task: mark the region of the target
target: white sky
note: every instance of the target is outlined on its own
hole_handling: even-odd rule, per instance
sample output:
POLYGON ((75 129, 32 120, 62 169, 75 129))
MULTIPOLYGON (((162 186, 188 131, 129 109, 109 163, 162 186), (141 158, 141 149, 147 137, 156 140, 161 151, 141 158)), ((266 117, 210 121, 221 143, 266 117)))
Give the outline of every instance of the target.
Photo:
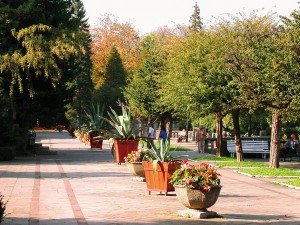
POLYGON ((214 17, 222 17, 229 13, 234 15, 240 12, 244 12, 248 13, 256 9, 261 14, 266 14, 269 12, 275 12, 279 15, 287 16, 295 9, 300 9, 299 5, 296 3, 300 0, 82 0, 84 5, 89 22, 92 28, 96 25, 98 18, 107 13, 112 14, 117 17, 119 23, 131 22, 139 32, 141 34, 145 34, 154 31, 159 27, 165 26, 172 27, 175 25, 180 24, 189 25, 189 20, 193 12, 193 7, 197 1, 200 8, 200 15, 204 24, 208 23, 214 17))

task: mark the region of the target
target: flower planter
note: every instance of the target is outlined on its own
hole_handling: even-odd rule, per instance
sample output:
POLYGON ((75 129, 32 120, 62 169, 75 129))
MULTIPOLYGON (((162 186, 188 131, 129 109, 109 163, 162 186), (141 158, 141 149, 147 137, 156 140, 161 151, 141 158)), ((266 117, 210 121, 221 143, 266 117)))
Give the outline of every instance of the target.
POLYGON ((92 150, 93 148, 102 149, 103 140, 95 139, 93 138, 99 136, 99 132, 95 131, 89 133, 89 138, 91 149, 92 150))
POLYGON ((135 176, 137 176, 144 177, 145 175, 144 170, 144 166, 143 168, 142 162, 136 162, 130 163, 126 162, 127 167, 130 172, 135 176))
POLYGON ((190 209, 206 210, 208 208, 215 204, 219 196, 222 186, 211 187, 210 191, 206 191, 192 188, 183 186, 181 185, 174 185, 176 195, 179 201, 185 206, 190 209))
POLYGON ((181 166, 179 162, 158 162, 157 169, 156 167, 156 172, 153 171, 153 166, 152 162, 150 162, 144 161, 143 164, 145 175, 148 193, 151 194, 151 191, 159 191, 160 193, 164 192, 166 196, 168 192, 173 191, 174 191, 174 186, 171 184, 169 182, 172 175, 177 168, 181 166))
POLYGON ((117 163, 120 164, 125 162, 124 156, 125 157, 130 153, 133 151, 137 151, 138 150, 138 146, 139 142, 138 140, 114 140, 115 151, 115 155, 117 163))

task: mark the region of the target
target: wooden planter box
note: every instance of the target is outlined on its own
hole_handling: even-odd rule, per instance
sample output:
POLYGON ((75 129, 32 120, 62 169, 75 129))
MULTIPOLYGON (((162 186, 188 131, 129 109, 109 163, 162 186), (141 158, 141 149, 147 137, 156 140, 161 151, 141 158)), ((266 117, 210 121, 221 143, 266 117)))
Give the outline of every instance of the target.
POLYGON ((158 162, 157 169, 155 173, 153 170, 153 166, 152 162, 148 162, 144 161, 143 163, 145 176, 146 179, 147 189, 150 196, 152 190, 153 191, 157 191, 161 193, 164 192, 166 196, 168 192, 173 191, 175 190, 172 184, 169 183, 170 179, 170 178, 176 169, 180 167, 180 162, 158 162))
POLYGON ((118 164, 125 163, 125 159, 124 159, 127 155, 133 151, 137 151, 138 149, 139 140, 114 140, 115 154, 116 160, 118 164))
POLYGON ((102 149, 103 140, 95 139, 93 138, 99 136, 99 132, 95 131, 94 132, 90 132, 89 134, 89 138, 91 149, 92 150, 93 148, 102 149))

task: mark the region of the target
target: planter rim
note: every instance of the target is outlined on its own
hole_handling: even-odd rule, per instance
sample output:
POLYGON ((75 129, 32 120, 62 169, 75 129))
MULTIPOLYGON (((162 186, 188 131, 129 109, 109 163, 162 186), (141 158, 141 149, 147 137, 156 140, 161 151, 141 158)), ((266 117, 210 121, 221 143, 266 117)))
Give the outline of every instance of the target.
POLYGON ((144 162, 124 162, 127 164, 142 164, 144 162))
POLYGON ((115 139, 113 140, 120 141, 139 141, 139 139, 115 139))
MULTIPOLYGON (((188 187, 184 185, 172 185, 175 187, 184 188, 188 188, 196 190, 202 190, 200 189, 195 188, 191 187, 188 187)), ((224 187, 222 185, 219 185, 211 187, 211 189, 220 188, 224 187)))

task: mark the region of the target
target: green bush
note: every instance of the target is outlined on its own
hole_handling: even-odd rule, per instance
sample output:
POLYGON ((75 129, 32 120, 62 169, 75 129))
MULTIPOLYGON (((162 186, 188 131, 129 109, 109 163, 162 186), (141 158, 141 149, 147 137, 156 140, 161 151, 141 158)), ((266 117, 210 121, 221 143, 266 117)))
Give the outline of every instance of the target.
POLYGON ((5 147, 0 147, 0 161, 6 161, 14 159, 15 155, 15 146, 3 146, 5 147))
POLYGON ((4 196, 0 194, 0 223, 3 221, 5 210, 6 203, 3 202, 3 198, 4 196))

